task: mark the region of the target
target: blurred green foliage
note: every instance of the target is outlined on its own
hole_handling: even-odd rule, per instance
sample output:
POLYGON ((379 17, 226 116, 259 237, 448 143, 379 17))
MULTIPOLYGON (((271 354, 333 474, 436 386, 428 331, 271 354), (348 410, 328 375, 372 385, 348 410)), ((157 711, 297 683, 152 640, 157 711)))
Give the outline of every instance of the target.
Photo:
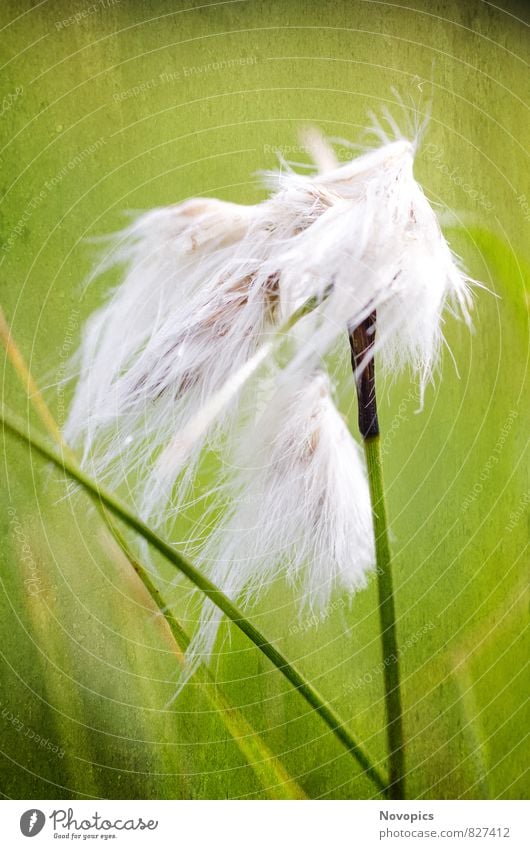
MULTIPOLYGON (((527 401, 528 305, 523 235, 529 216, 525 153, 519 135, 525 120, 524 36, 515 2, 505 11, 478 2, 393 5, 341 1, 303 4, 298 0, 212 5, 162 1, 91 4, 54 2, 34 7, 9 0, 3 7, 8 61, 2 72, 4 134, 0 298, 16 339, 61 424, 71 391, 57 387, 85 320, 115 279, 111 274, 85 288, 83 284, 97 254, 89 239, 123 227, 125 211, 144 209, 203 193, 246 203, 265 197, 255 172, 275 165, 277 147, 291 160, 306 161, 296 132, 310 121, 332 135, 359 142, 369 108, 395 107, 392 85, 422 114, 432 99, 432 114, 415 170, 429 198, 454 213, 449 236, 471 273, 500 297, 477 288, 474 334, 449 317, 445 331, 460 374, 447 353, 420 414, 413 385, 405 374, 384 389, 381 407, 385 470, 393 538, 411 797, 520 798, 528 793, 524 672, 528 524, 527 401)), ((265 798, 269 795, 196 685, 169 706, 178 669, 167 631, 138 581, 104 543, 99 519, 82 494, 70 492, 55 473, 5 436, 1 511, 0 724, 1 734, 0 791, 11 798, 265 798)), ((339 598, 327 620, 299 623, 292 594, 276 585, 254 613, 257 623, 319 688, 376 755, 384 759, 383 693, 374 583, 351 601, 339 598)), ((374 789, 299 697, 244 638, 232 629, 215 664, 216 678, 309 797, 370 798, 374 789)), ((7 363, 2 384, 4 401, 35 424, 34 414, 7 363)), ((333 364, 344 414, 356 423, 345 353, 333 364)), ((189 631, 194 613, 188 594, 166 587, 189 631)), ((197 515, 189 513, 176 522, 175 539, 184 535, 197 515)), ((214 459, 202 474, 204 488, 215 468, 214 459)))

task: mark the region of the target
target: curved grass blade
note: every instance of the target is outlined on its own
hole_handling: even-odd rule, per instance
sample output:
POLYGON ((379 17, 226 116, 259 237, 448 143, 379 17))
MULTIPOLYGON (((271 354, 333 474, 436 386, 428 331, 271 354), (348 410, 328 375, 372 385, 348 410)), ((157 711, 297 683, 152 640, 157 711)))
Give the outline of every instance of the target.
MULTIPOLYGON (((212 706, 218 713, 232 738, 260 781, 269 798, 280 800, 307 799, 306 794, 244 717, 240 710, 234 706, 214 680, 205 666, 200 665, 192 680, 205 685, 202 690, 212 706)), ((38 415, 54 440, 75 463, 75 455, 64 441, 61 431, 26 364, 25 359, 13 338, 0 306, 0 340, 3 344, 9 359, 38 415)), ((141 580, 154 603, 164 618, 176 645, 175 657, 180 664, 184 664, 184 654, 189 644, 190 639, 176 618, 168 611, 168 607, 160 592, 152 582, 147 571, 129 549, 123 536, 113 519, 105 509, 101 507, 100 512, 110 535, 109 542, 115 541, 130 566, 141 580)))
MULTIPOLYGON (((306 795, 239 710, 229 700, 221 688, 217 685, 207 667, 201 663, 191 680, 202 685, 202 691, 211 705, 220 715, 226 727, 240 750, 259 779, 269 799, 284 800, 295 800, 307 799, 306 795)), ((177 660, 182 667, 185 661, 184 655, 191 640, 180 623, 168 609, 162 594, 152 581, 148 572, 130 550, 125 540, 111 518, 103 507, 102 512, 108 527, 119 548, 144 585, 156 607, 163 616, 179 651, 176 655, 177 660)))
POLYGON ((141 536, 210 599, 260 650, 295 688, 320 717, 349 753, 354 757, 382 794, 387 795, 387 780, 363 745, 342 723, 339 717, 321 695, 245 616, 239 609, 223 592, 182 556, 167 542, 159 536, 112 493, 96 483, 70 459, 55 452, 41 436, 28 435, 22 423, 11 413, 2 408, 1 419, 4 426, 19 441, 32 448, 44 458, 54 464, 85 489, 93 498, 141 536))

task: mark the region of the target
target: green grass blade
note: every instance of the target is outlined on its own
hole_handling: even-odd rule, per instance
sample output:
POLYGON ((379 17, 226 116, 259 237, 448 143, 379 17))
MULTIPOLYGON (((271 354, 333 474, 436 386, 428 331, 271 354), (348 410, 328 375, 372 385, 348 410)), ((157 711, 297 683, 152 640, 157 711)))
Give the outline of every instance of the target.
MULTIPOLYGON (((270 799, 307 799, 306 795, 239 710, 230 701, 214 680, 206 666, 201 663, 191 680, 203 685, 203 692, 211 705, 220 715, 231 736, 257 776, 270 799)), ((110 532, 129 563, 142 582, 157 608, 162 614, 180 652, 179 662, 183 663, 183 656, 191 640, 180 623, 167 608, 166 603, 160 591, 152 581, 149 573, 130 550, 125 540, 109 515, 102 510, 110 532)))
POLYGON ((205 595, 251 640, 293 686, 321 718, 350 754, 354 757, 382 794, 387 795, 387 780, 363 745, 343 724, 333 709, 318 692, 302 675, 243 614, 223 592, 182 556, 168 543, 159 536, 114 495, 91 479, 70 459, 55 452, 41 436, 27 435, 23 425, 14 415, 3 408, 1 418, 5 428, 20 441, 34 449, 45 459, 51 462, 84 488, 97 502, 106 507, 117 517, 141 536, 171 563, 205 595))
MULTIPOLYGON (((216 684, 205 666, 200 664, 192 680, 205 685, 202 689, 207 699, 220 716, 232 738, 260 781, 270 799, 306 799, 306 795, 239 710, 229 700, 220 687, 216 684)), ((28 398, 51 436, 66 454, 75 462, 75 455, 65 442, 59 427, 47 405, 12 335, 0 306, 0 338, 9 359, 26 392, 28 398)), ((168 607, 159 590, 152 582, 147 571, 129 549, 114 519, 102 507, 100 511, 109 532, 123 554, 129 566, 139 577, 157 608, 164 617, 178 650, 177 658, 182 664, 190 639, 176 618, 168 611, 168 607)))

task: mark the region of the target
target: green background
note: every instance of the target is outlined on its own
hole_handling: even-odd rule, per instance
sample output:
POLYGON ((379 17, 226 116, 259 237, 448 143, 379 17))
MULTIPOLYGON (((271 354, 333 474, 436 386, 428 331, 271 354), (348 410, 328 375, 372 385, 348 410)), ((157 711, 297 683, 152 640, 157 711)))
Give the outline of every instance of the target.
MULTIPOLYGON (((525 452, 528 429, 528 301, 525 295, 525 241, 529 216, 524 128, 528 126, 528 40, 522 4, 495 7, 481 2, 223 2, 87 2, 3 3, 2 172, 0 299, 12 331, 60 424, 71 392, 57 387, 85 320, 113 281, 110 275, 83 289, 96 252, 89 240, 124 226, 124 211, 145 209, 201 194, 250 203, 265 196, 255 172, 276 165, 275 147, 297 147, 299 126, 313 122, 332 135, 359 142, 369 111, 388 106, 400 121, 392 86, 422 116, 430 101, 432 113, 415 173, 431 200, 454 214, 449 237, 471 273, 500 297, 477 290, 473 334, 449 317, 446 330, 460 376, 447 353, 420 414, 407 375, 382 392, 381 417, 395 564, 411 798, 526 798, 528 712, 525 698, 528 466, 525 452)), ((174 704, 168 706, 177 672, 171 641, 142 586, 104 542, 100 521, 83 495, 71 493, 56 473, 5 435, 2 468, 0 666, 0 791, 10 798, 268 798, 272 791, 259 781, 198 687, 191 684, 174 704), (29 592, 30 560, 38 592, 29 592)), ((299 629, 292 597, 281 583, 273 589, 256 610, 256 622, 319 688, 383 763, 383 695, 374 582, 350 602, 339 597, 327 621, 299 629)), ((317 798, 370 798, 374 789, 317 717, 240 633, 232 632, 216 665, 216 678, 308 795, 317 798)), ((1 373, 4 401, 40 429, 8 362, 1 373)), ((343 383, 342 410, 355 425, 353 400, 343 383)), ((186 599, 174 588, 170 595, 184 616, 186 599)), ((190 515, 175 528, 174 539, 185 533, 190 515)), ((305 161, 304 151, 293 150, 286 158, 305 161)))

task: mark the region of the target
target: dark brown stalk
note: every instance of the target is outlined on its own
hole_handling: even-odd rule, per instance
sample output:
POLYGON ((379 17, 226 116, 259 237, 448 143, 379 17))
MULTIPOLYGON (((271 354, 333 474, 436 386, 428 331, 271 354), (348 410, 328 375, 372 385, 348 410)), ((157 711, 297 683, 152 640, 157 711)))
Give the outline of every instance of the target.
POLYGON ((376 325, 376 312, 374 311, 358 326, 348 328, 351 349, 352 365, 357 391, 359 429, 363 439, 367 468, 372 509, 377 571, 379 613, 384 671, 387 742, 389 755, 389 798, 396 799, 405 799, 405 748, 404 744, 400 682, 399 646, 397 636, 392 567, 384 491, 376 397, 374 348, 376 325))

